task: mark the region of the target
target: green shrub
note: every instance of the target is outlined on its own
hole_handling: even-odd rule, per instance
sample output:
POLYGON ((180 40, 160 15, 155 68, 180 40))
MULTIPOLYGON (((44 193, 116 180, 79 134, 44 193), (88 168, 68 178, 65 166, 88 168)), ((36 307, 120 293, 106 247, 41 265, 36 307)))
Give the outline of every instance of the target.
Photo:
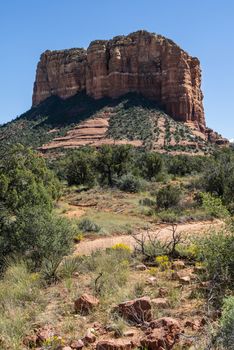
POLYGON ((184 176, 192 173, 193 172, 200 172, 204 167, 207 161, 205 157, 201 157, 184 155, 178 155, 174 156, 170 156, 169 158, 168 167, 168 172, 171 174, 175 175, 184 176))
POLYGON ((76 228, 71 225, 70 221, 64 218, 55 216, 46 210, 39 207, 33 208, 25 208, 20 211, 16 219, 12 222, 10 231, 5 236, 1 236, 0 247, 1 257, 15 255, 23 256, 30 265, 33 270, 44 269, 47 278, 53 278, 57 268, 64 256, 69 253, 73 243, 73 239, 76 228))
POLYGON ((168 223, 174 223, 178 221, 179 217, 177 213, 176 213, 172 210, 166 210, 159 212, 157 215, 160 220, 160 221, 168 223))
POLYGON ((102 185, 106 184, 112 187, 114 184, 114 178, 116 177, 118 178, 123 175, 126 174, 129 168, 129 165, 131 158, 132 147, 128 145, 113 146, 107 145, 102 145, 97 153, 96 168, 99 174, 99 181, 102 185))
POLYGON ((221 330, 219 340, 225 347, 225 349, 232 350, 234 349, 234 296, 227 297, 229 298, 224 299, 224 302, 222 310, 222 314, 220 324, 221 322, 221 330))
POLYGON ((85 218, 83 219, 79 222, 78 227, 82 232, 99 232, 101 228, 98 225, 88 218, 85 218))
POLYGON ((74 272, 80 271, 79 270, 83 260, 81 256, 73 256, 71 257, 66 257, 62 262, 59 267, 58 271, 58 275, 63 278, 71 278, 74 272))
POLYGON ((165 209, 176 206, 179 202, 181 198, 182 193, 179 187, 178 186, 174 186, 168 185, 167 186, 160 189, 157 194, 157 204, 158 208, 165 209))
POLYGON ((143 180, 129 173, 130 174, 126 174, 121 177, 120 178, 116 183, 117 187, 121 190, 127 192, 138 192, 144 189, 144 186, 145 184, 143 180))
POLYGON ((48 210, 52 210, 52 201, 57 198, 58 199, 60 186, 58 181, 52 172, 47 169, 44 159, 38 156, 35 152, 20 145, 15 145, 9 149, 9 150, 0 160, 0 200, 9 211, 15 213, 22 208, 26 206, 37 206, 39 205, 44 207, 48 210))
POLYGON ((155 152, 144 152, 140 161, 140 163, 141 175, 148 180, 150 180, 156 177, 161 172, 163 164, 162 157, 158 154, 155 152))
POLYGON ((234 283, 234 234, 231 232, 221 231, 219 232, 213 232, 209 235, 204 237, 197 240, 198 254, 198 259, 203 262, 206 269, 206 279, 212 281, 213 285, 209 292, 213 294, 211 299, 215 304, 217 301, 218 305, 227 291, 232 290, 234 283))
POLYGON ((95 169, 95 154, 92 149, 86 148, 82 150, 74 151, 69 158, 68 163, 65 170, 66 176, 67 181, 69 186, 74 185, 84 185, 90 187, 94 185, 96 176, 95 169))
POLYGON ((155 200, 153 200, 149 198, 145 197, 147 198, 140 199, 139 202, 140 205, 152 207, 153 205, 154 207, 156 203, 155 200))
MULTIPOLYGON (((177 246, 177 250, 180 257, 193 261, 200 260, 199 251, 200 253, 199 246, 199 241, 197 242, 193 241, 195 242, 190 242, 188 243, 180 244, 177 246)), ((199 261, 198 264, 201 264, 199 261)))
POLYGON ((202 202, 202 206, 208 214, 216 218, 225 218, 229 216, 229 213, 226 207, 224 206, 220 197, 216 197, 210 194, 211 193, 207 193, 203 192, 205 193, 200 193, 201 198, 202 202))
POLYGON ((207 169, 204 174, 203 179, 203 185, 206 191, 211 193, 222 198, 225 204, 233 203, 234 174, 234 152, 229 150, 223 150, 216 154, 212 162, 207 169))
MULTIPOLYGON (((58 228, 59 219, 52 218, 51 212, 53 207, 53 201, 59 197, 60 186, 58 181, 52 172, 47 169, 44 159, 38 156, 35 152, 20 145, 14 145, 5 153, 0 160, 0 206, 1 210, 0 215, 0 269, 3 268, 5 257, 16 254, 20 256, 25 255, 28 261, 31 259, 35 267, 41 265, 49 250, 51 250, 51 259, 53 254, 57 255, 53 245, 58 243, 58 238, 61 232, 58 231, 57 237, 55 237, 55 232, 50 233, 53 222, 54 230, 58 228), (49 246, 43 246, 43 238, 45 243, 49 246)), ((62 251, 58 249, 59 254, 62 251)), ((65 229, 64 235, 67 233, 65 229)))

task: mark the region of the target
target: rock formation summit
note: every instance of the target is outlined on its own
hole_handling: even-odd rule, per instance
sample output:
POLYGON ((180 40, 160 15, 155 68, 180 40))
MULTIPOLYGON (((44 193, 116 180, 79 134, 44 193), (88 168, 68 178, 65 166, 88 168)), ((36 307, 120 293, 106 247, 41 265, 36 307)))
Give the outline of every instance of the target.
POLYGON ((202 132, 206 130, 203 106, 203 95, 201 91, 201 72, 199 60, 189 55, 171 40, 161 36, 141 30, 126 36, 118 36, 110 40, 98 40, 91 42, 87 50, 78 48, 56 51, 46 51, 42 54, 37 67, 36 80, 34 84, 33 101, 33 106, 36 106, 49 97, 53 95, 66 99, 79 93, 84 92, 95 99, 99 99, 104 97, 117 98, 131 92, 139 93, 145 97, 157 102, 174 120, 191 123, 202 132))

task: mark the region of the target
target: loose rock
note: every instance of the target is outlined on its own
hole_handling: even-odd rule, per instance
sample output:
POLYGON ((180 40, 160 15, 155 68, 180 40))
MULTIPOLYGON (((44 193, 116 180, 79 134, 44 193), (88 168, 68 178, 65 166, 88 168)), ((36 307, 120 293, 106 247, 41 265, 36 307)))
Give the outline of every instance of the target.
POLYGON ((186 285, 190 284, 191 278, 190 276, 183 276, 179 278, 179 282, 184 285, 186 285))
POLYGON ((143 271, 147 270, 147 266, 143 264, 139 264, 135 266, 135 269, 139 271, 143 271))
POLYGON ((127 320, 132 322, 133 323, 140 324, 146 322, 148 322, 152 320, 151 306, 150 299, 149 297, 143 297, 137 299, 124 302, 118 305, 115 309, 121 316, 127 320))
POLYGON ((131 341, 127 340, 119 339, 115 339, 117 340, 107 340, 99 341, 96 346, 96 350, 131 350, 133 347, 134 349, 134 345, 131 341))
POLYGON ((185 268, 185 263, 181 260, 175 260, 174 262, 173 260, 172 269, 177 270, 181 270, 185 268))
POLYGON ((94 343, 96 341, 96 337, 94 333, 92 332, 95 330, 91 329, 88 329, 87 333, 86 334, 82 339, 83 343, 86 345, 88 345, 90 343, 94 343))
POLYGON ((91 312, 99 303, 99 300, 95 297, 91 295, 87 294, 84 294, 78 298, 74 303, 75 312, 78 312, 82 314, 87 314, 91 312))
POLYGON ((169 307, 169 302, 167 298, 155 298, 151 300, 152 304, 157 307, 160 308, 165 308, 169 307))
POLYGON ((158 296, 158 297, 162 298, 168 296, 169 292, 167 288, 161 287, 160 289, 159 287, 158 296))
POLYGON ((171 349, 174 344, 179 342, 179 335, 182 331, 179 323, 176 319, 164 317, 157 320, 155 320, 150 323, 150 327, 140 341, 142 346, 150 350, 157 350, 161 349, 162 350, 171 349))
POLYGON ((76 341, 72 341, 70 345, 72 349, 82 349, 84 346, 84 342, 80 339, 76 341))
POLYGON ((157 278, 152 276, 153 277, 149 277, 146 282, 147 284, 151 285, 155 285, 157 281, 157 278))

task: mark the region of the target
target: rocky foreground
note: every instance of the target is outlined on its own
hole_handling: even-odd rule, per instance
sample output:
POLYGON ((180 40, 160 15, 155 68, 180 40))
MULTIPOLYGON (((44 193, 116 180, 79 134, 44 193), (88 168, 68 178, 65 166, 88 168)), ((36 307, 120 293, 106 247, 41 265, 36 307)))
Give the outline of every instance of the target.
MULTIPOLYGON (((207 321, 202 312, 201 305, 197 303, 197 309, 193 314, 189 316, 188 307, 188 301, 184 298, 184 312, 179 309, 176 317, 176 310, 174 311, 175 317, 168 316, 154 317, 156 311, 159 315, 170 314, 169 310, 171 306, 170 289, 158 286, 158 278, 152 276, 147 278, 146 283, 153 290, 157 291, 157 297, 152 298, 145 296, 125 301, 111 307, 108 311, 111 315, 112 319, 117 320, 121 318, 125 324, 124 331, 113 322, 109 322, 105 326, 102 322, 101 312, 98 319, 98 309, 103 301, 93 295, 88 293, 84 293, 74 300, 72 307, 74 318, 81 318, 84 326, 83 335, 79 338, 77 335, 71 339, 68 334, 61 336, 61 316, 57 321, 57 328, 47 324, 43 327, 35 328, 31 335, 25 336, 24 343, 27 348, 44 349, 44 345, 51 342, 56 346, 56 350, 86 349, 101 350, 129 350, 139 348, 153 350, 188 349, 194 349, 193 345, 199 334, 204 334, 207 321)), ((187 267, 182 260, 176 260, 173 265, 174 272, 172 278, 177 289, 181 289, 180 293, 183 296, 185 291, 191 294, 197 282, 203 290, 206 286, 196 281, 197 276, 193 269, 187 267)), ((143 263, 135 266, 136 273, 139 272, 140 276, 147 276, 147 268, 143 263)), ((65 301, 65 295, 63 290, 63 298, 65 301)))

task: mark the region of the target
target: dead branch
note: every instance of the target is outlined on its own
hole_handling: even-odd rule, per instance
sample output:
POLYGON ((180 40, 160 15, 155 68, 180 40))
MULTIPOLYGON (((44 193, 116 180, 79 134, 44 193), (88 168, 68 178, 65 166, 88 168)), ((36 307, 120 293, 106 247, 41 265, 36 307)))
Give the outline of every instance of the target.
POLYGON ((137 234, 132 234, 136 244, 135 247, 135 253, 141 254, 147 259, 152 258, 152 254, 148 252, 147 248, 151 247, 152 251, 154 252, 154 256, 156 256, 158 251, 163 252, 167 255, 173 258, 177 256, 176 248, 178 244, 182 243, 182 233, 177 231, 177 224, 171 224, 171 228, 169 229, 171 232, 171 238, 165 241, 161 238, 159 236, 161 232, 161 229, 155 232, 151 233, 148 230, 141 233, 141 235, 137 234))

